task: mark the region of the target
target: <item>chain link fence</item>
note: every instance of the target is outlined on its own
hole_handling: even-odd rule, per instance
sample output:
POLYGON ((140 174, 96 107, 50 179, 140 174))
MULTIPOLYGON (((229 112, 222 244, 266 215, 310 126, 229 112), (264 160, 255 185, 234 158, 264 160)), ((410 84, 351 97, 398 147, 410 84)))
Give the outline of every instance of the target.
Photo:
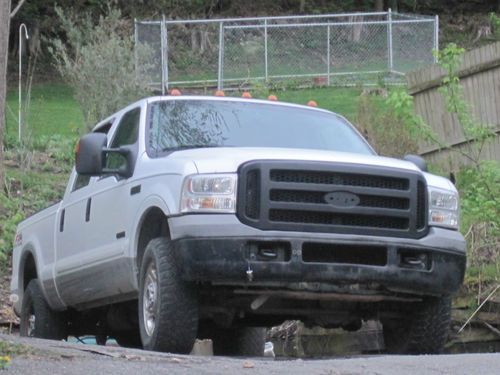
POLYGON ((194 20, 135 21, 135 44, 144 44, 154 51, 150 72, 151 85, 163 93, 171 87, 199 87, 238 88, 261 84, 278 84, 284 81, 288 84, 305 85, 353 85, 383 82, 401 82, 405 73, 434 62, 432 50, 438 48, 438 18, 389 12, 339 14, 308 16, 194 20))

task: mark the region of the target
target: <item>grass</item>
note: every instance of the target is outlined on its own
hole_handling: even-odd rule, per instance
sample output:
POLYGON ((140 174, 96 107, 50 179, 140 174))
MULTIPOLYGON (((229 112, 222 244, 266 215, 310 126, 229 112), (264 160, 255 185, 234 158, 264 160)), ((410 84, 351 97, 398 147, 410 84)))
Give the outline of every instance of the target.
MULTIPOLYGON (((44 135, 48 136, 56 134, 60 134, 64 136, 76 136, 78 127, 83 123, 83 118, 81 110, 77 103, 73 98, 72 91, 68 86, 61 83, 48 83, 44 84, 35 85, 32 90, 30 110, 26 119, 32 131, 33 137, 38 137, 44 135)), ((18 90, 9 90, 7 97, 7 136, 17 138, 18 130, 18 90)))
POLYGON ((355 121, 357 117, 358 99, 362 89, 356 88, 336 88, 326 87, 324 88, 315 88, 299 90, 290 90, 276 93, 278 97, 281 101, 299 104, 305 104, 310 100, 316 101, 319 107, 341 114, 351 121, 355 121))
POLYGON ((10 356, 27 355, 33 353, 33 349, 30 347, 26 345, 16 343, 8 341, 0 340, 0 356, 7 356, 12 357, 10 356))

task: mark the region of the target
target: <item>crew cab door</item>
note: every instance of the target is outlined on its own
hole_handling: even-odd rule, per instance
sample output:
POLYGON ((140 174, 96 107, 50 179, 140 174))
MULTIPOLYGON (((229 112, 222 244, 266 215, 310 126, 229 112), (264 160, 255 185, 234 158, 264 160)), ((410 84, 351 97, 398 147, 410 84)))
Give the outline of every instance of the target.
POLYGON ((88 262, 88 254, 86 254, 86 239, 89 233, 89 228, 86 222, 85 217, 87 207, 87 203, 91 196, 92 192, 92 185, 96 178, 79 175, 74 171, 65 195, 57 214, 55 233, 55 242, 56 250, 54 275, 55 277, 57 289, 62 300, 67 304, 71 303, 73 296, 77 298, 85 284, 86 274, 85 266, 88 262))
MULTIPOLYGON (((90 303, 103 304, 109 303, 112 299, 117 301, 127 299, 135 293, 133 279, 134 275, 133 260, 127 255, 130 233, 128 223, 132 221, 135 207, 131 202, 131 186, 133 178, 125 179, 116 175, 105 175, 98 177, 94 177, 87 193, 83 194, 75 210, 79 214, 67 218, 65 225, 73 226, 68 222, 75 219, 85 230, 71 234, 63 234, 60 238, 65 238, 57 248, 58 258, 66 258, 65 269, 61 269, 58 262, 56 278, 60 294, 65 303, 71 306, 90 303)), ((138 107, 124 113, 115 123, 110 131, 108 147, 115 148, 126 145, 131 146, 136 160, 138 152, 138 139, 141 108, 138 107)), ((118 154, 109 154, 106 163, 108 168, 117 167, 126 160, 118 154)))

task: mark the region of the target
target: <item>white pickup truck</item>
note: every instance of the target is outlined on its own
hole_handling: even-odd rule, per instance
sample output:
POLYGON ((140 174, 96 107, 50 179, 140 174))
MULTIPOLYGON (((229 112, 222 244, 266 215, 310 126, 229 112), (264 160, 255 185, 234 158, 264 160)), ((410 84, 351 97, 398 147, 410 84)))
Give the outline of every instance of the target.
POLYGON ((299 319, 308 324, 357 330, 363 320, 380 319, 388 352, 435 353, 442 351, 450 320, 450 297, 463 282, 465 263, 465 242, 458 230, 459 214, 457 190, 449 180, 425 172, 425 162, 414 155, 403 161, 377 156, 370 146, 342 116, 318 108, 249 99, 212 97, 180 96, 144 98, 102 121, 77 144, 76 163, 62 201, 19 224, 13 254, 12 298, 21 320, 21 335, 57 339, 93 333, 100 343, 113 336, 121 345, 181 353, 189 352, 196 338, 212 338, 215 354, 262 355, 266 328, 289 319, 299 319))

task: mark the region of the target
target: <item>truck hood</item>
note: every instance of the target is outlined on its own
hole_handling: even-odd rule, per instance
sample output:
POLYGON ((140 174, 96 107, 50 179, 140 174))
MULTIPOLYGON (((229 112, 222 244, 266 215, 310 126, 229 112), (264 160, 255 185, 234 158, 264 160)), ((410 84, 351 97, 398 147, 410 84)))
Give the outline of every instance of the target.
MULTIPOLYGON (((204 148, 183 150, 175 152, 169 155, 170 158, 188 161, 192 161, 195 165, 199 173, 232 173, 236 172, 239 166, 247 161, 256 160, 297 160, 329 162, 351 164, 359 164, 407 170, 420 171, 418 167, 414 164, 403 160, 373 155, 368 155, 340 152, 318 150, 300 149, 276 148, 221 147, 215 148, 204 148)), ((422 172, 429 185, 455 191, 455 188, 451 182, 444 178, 427 173, 422 172)))

